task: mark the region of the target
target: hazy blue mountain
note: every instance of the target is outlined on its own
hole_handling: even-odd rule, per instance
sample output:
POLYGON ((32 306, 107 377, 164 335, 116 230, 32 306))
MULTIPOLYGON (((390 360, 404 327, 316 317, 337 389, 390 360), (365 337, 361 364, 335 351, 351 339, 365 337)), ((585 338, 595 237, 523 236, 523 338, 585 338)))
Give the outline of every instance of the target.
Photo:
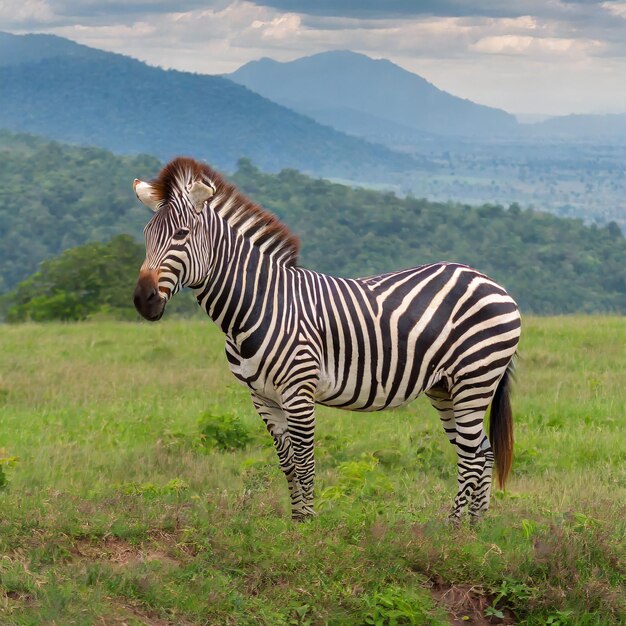
POLYGON ((240 157, 250 157, 264 169, 271 170, 292 167, 319 175, 370 181, 378 175, 382 181, 389 172, 408 171, 417 163, 410 157, 344 134, 279 105, 225 78, 159 69, 122 55, 94 50, 60 38, 40 35, 18 36, 3 34, 0 44, 4 64, 0 64, 0 128, 31 132, 67 142, 100 146, 121 153, 149 153, 165 160, 179 154, 189 154, 207 161, 221 169, 232 170, 240 157))
POLYGON ((343 131, 380 140, 395 145, 404 128, 412 140, 419 139, 419 133, 491 137, 516 131, 518 126, 515 117, 502 110, 481 105, 452 95, 439 89, 420 76, 407 71, 387 60, 370 58, 365 55, 347 51, 331 51, 283 63, 266 58, 246 64, 227 77, 266 97, 343 131))
POLYGON ((110 54, 106 52, 88 47, 67 39, 53 35, 33 34, 19 36, 4 32, 0 32, 0 66, 18 65, 40 61, 44 59, 63 57, 78 58, 103 58, 110 54))
POLYGON ((369 141, 386 145, 394 149, 407 149, 411 151, 417 146, 424 148, 432 139, 441 140, 442 136, 425 132, 397 122, 379 117, 375 115, 354 109, 344 108, 327 108, 308 111, 307 115, 322 124, 330 126, 348 134, 363 138, 369 141))

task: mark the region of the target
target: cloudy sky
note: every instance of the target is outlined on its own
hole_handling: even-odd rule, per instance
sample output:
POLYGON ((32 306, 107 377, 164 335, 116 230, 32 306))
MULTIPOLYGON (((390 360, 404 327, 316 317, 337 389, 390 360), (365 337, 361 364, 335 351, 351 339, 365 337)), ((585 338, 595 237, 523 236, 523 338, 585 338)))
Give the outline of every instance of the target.
POLYGON ((203 73, 226 73, 251 60, 266 56, 282 61, 333 49, 349 49, 377 57, 385 57, 454 94, 520 114, 626 113, 626 1, 564 0, 196 0, 188 1, 157 0, 0 0, 0 29, 14 33, 43 32, 57 34, 94 47, 127 54, 159 66, 203 73))

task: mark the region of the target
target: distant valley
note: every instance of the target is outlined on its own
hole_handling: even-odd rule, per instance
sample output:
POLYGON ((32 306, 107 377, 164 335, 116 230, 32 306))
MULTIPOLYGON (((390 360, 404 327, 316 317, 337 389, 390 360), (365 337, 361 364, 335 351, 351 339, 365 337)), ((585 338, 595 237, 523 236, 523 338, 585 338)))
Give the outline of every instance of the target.
POLYGON ((397 192, 440 201, 452 200, 477 204, 488 202, 507 205, 517 203, 600 224, 615 220, 626 233, 626 115, 568 116, 539 119, 533 123, 519 123, 514 116, 501 110, 480 105, 444 92, 424 79, 388 61, 346 51, 319 54, 284 63, 263 59, 246 64, 228 77, 276 101, 346 133, 382 143, 395 150, 404 152, 427 164, 406 175, 400 174, 388 180, 390 186, 397 192))

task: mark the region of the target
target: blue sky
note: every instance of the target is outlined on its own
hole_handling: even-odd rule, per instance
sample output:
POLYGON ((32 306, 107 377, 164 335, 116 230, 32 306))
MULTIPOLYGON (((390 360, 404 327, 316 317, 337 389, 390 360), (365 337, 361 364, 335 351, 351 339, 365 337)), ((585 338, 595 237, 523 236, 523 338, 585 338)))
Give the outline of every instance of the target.
POLYGON ((178 2, 159 0, 1 0, 0 5, 0 29, 16 33, 39 32, 54 33, 91 46, 134 56, 155 65, 203 73, 227 73, 248 61, 265 56, 284 61, 332 49, 351 49, 377 58, 385 57, 456 95, 516 113, 537 114, 598 113, 626 113, 626 1, 573 0, 443 0, 439 2, 408 0, 225 0, 178 2))

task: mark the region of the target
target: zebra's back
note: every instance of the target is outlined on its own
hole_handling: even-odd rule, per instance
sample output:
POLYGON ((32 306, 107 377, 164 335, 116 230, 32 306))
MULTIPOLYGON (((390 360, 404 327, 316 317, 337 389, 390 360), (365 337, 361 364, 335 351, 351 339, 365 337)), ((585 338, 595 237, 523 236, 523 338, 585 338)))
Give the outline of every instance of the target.
POLYGON ((361 279, 341 279, 318 275, 319 285, 318 317, 321 321, 322 350, 321 371, 316 399, 319 403, 353 410, 372 411, 405 404, 441 381, 450 387, 459 377, 471 375, 483 366, 491 368, 492 362, 500 358, 508 363, 516 348, 520 330, 520 318, 516 304, 503 288, 482 274, 466 266, 452 263, 438 263, 361 279))

